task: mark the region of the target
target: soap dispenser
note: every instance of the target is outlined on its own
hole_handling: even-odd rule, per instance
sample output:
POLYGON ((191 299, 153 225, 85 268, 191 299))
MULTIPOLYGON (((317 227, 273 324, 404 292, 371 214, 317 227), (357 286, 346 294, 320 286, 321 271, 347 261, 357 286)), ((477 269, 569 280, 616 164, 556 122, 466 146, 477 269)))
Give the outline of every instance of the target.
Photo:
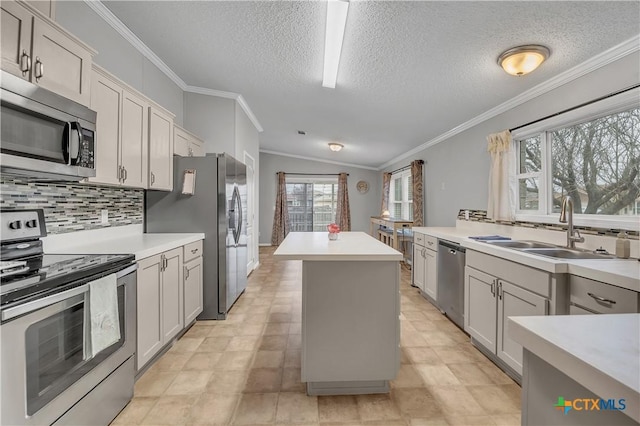
POLYGON ((626 259, 630 257, 630 242, 625 231, 621 231, 617 236, 616 243, 616 252, 615 250, 616 257, 626 259))

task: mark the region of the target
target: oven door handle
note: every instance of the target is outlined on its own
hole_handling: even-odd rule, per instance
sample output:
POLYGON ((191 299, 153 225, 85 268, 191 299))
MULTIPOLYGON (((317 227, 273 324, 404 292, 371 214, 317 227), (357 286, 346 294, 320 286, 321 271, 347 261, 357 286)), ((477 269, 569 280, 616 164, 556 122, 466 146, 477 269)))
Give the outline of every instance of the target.
MULTIPOLYGON (((86 292, 89 290, 89 284, 85 284, 74 288, 39 299, 28 302, 15 307, 6 309, 2 311, 1 318, 2 322, 32 312, 73 297, 86 292)), ((116 278, 119 279, 124 276, 129 274, 135 272, 137 268, 137 264, 134 264, 126 268, 116 272, 116 278)), ((124 282, 119 282, 118 286, 126 284, 124 282)))

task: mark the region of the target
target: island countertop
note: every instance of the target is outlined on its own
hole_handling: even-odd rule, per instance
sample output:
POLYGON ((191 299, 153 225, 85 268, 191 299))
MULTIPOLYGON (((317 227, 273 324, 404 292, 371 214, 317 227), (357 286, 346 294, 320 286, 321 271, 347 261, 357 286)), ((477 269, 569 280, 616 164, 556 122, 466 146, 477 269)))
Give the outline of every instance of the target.
POLYGON ((281 260, 333 261, 401 261, 403 257, 402 253, 383 243, 363 232, 339 232, 339 240, 329 240, 327 232, 290 232, 274 253, 274 258, 281 260))

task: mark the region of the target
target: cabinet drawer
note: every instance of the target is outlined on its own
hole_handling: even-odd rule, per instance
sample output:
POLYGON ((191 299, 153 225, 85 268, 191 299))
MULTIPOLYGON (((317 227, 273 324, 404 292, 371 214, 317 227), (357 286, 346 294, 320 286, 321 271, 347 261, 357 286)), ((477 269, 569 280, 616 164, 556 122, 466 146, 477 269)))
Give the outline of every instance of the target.
POLYGON ((416 245, 425 246, 425 240, 427 236, 426 235, 419 233, 415 232, 413 233, 414 239, 414 244, 416 245))
POLYGON ((550 274, 546 272, 520 264, 493 256, 471 250, 467 250, 466 255, 466 265, 510 282, 518 286, 541 295, 548 298, 551 298, 551 283, 550 274))
POLYGON ((426 235, 424 235, 424 246, 432 250, 437 251, 438 245, 438 239, 432 236, 426 235))
POLYGON ((202 255, 202 240, 201 240, 188 244, 184 246, 184 261, 185 263, 189 261, 202 255))
POLYGON ((570 284, 570 302, 579 306, 598 313, 638 313, 640 293, 618 287, 578 276, 571 276, 569 280, 570 284))

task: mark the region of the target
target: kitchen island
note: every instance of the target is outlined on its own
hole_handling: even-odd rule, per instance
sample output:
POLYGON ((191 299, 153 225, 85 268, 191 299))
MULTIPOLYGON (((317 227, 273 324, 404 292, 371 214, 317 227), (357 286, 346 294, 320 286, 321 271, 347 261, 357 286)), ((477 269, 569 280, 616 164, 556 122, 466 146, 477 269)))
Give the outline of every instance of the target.
POLYGON ((384 393, 389 391, 389 381, 395 378, 400 366, 400 269, 401 253, 362 232, 340 232, 338 240, 330 241, 326 232, 291 232, 273 254, 276 260, 302 260, 302 349, 301 380, 307 383, 307 394, 312 395, 328 395, 384 393))
POLYGON ((609 315, 588 315, 529 317, 510 317, 510 337, 523 346, 524 352, 522 396, 522 425, 552 424, 567 425, 637 425, 640 420, 640 314, 613 314, 609 315))

